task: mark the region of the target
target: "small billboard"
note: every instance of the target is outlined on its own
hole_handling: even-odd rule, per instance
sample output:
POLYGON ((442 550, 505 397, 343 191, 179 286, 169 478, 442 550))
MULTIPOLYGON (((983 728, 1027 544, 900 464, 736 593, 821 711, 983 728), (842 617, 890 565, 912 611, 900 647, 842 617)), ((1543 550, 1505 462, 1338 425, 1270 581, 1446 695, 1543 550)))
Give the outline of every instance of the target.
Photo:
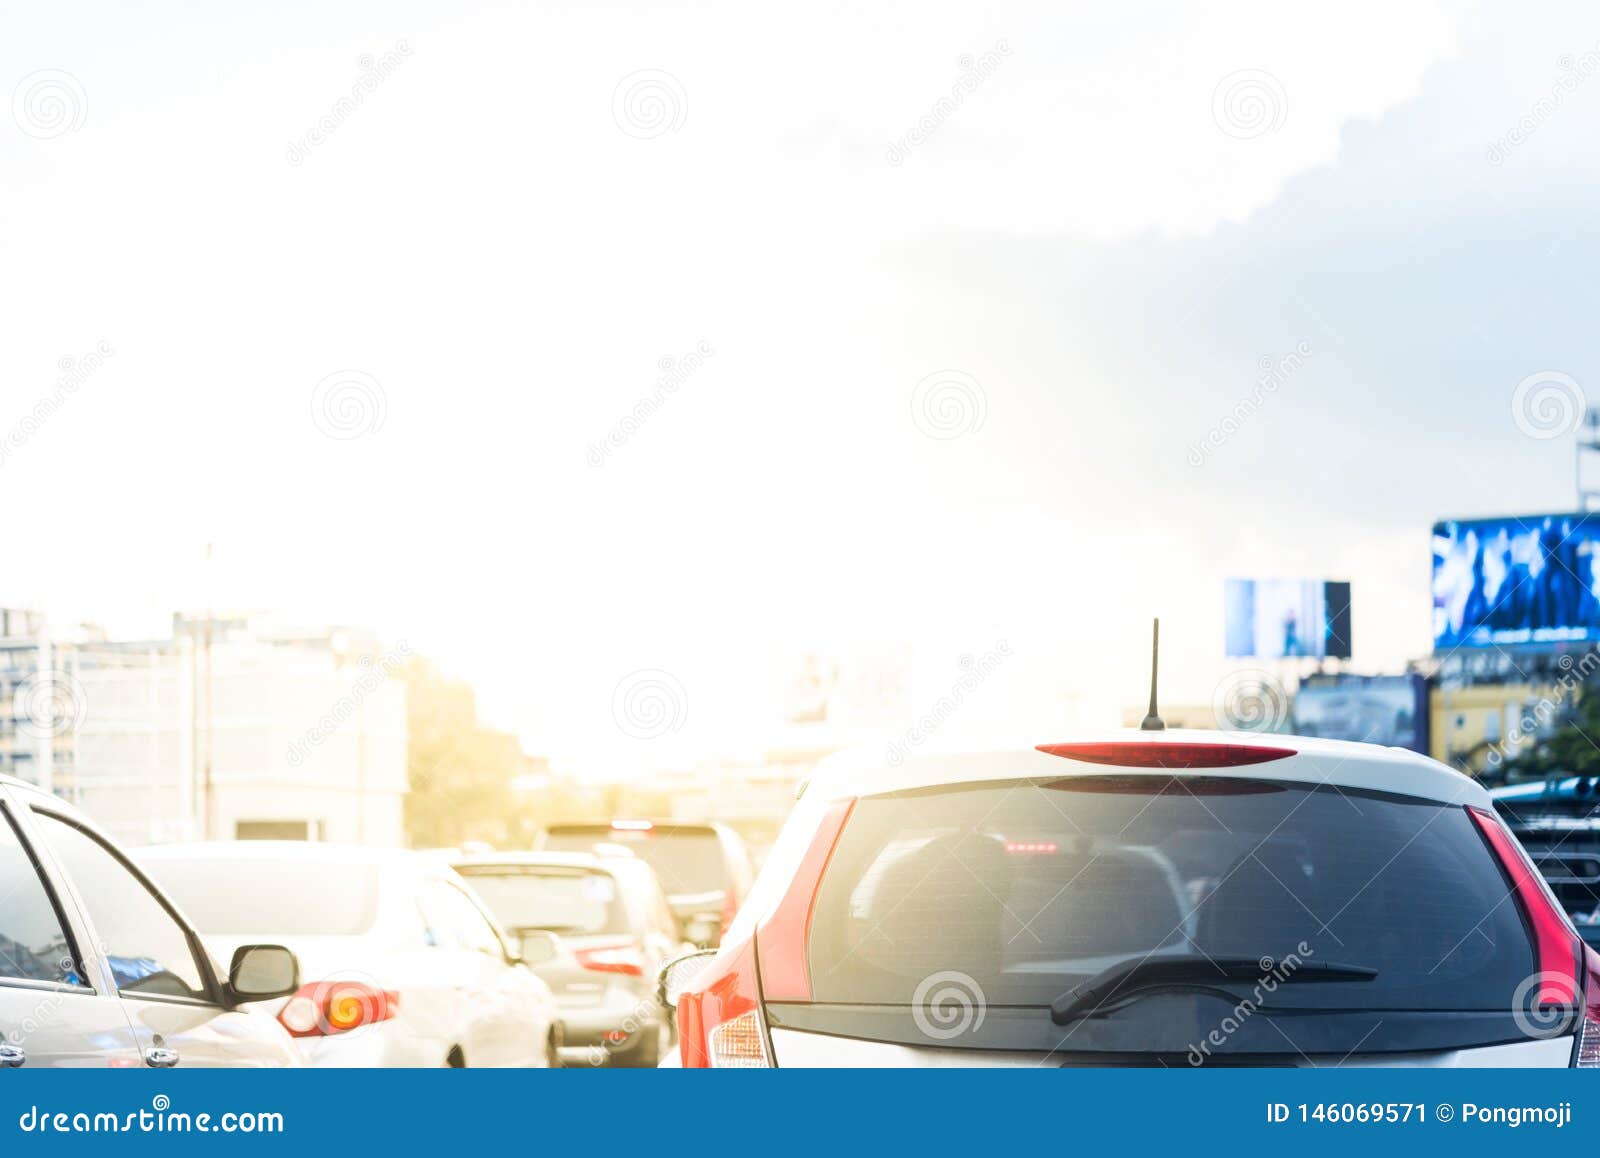
POLYGON ((1228 579, 1225 588, 1225 619, 1226 653, 1229 658, 1279 659, 1296 657, 1351 658, 1350 583, 1341 581, 1286 579, 1228 579))
POLYGON ((1375 676, 1334 674, 1310 676, 1302 680, 1294 698, 1292 731, 1298 735, 1357 741, 1406 748, 1426 755, 1428 748, 1427 682, 1421 675, 1375 676))

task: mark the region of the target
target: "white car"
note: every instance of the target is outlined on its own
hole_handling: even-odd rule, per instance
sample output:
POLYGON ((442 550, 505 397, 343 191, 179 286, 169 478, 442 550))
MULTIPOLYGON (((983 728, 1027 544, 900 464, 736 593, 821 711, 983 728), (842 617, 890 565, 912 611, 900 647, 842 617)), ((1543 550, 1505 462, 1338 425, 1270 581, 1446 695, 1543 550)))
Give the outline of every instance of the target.
POLYGON ((298 974, 294 956, 282 945, 235 944, 224 957, 232 967, 220 970, 171 900, 128 860, 123 851, 81 813, 54 796, 16 780, 0 776, 0 1029, 0 1067, 290 1067, 304 1064, 291 1036, 257 1003, 295 991, 298 974))
POLYGON ((1586 948, 1476 781, 1411 751, 1335 741, 1208 732, 1143 731, 970 754, 919 754, 892 768, 886 761, 842 762, 808 785, 721 951, 707 959, 683 958, 663 971, 663 993, 678 1009, 682 1066, 841 1066, 1600 1066, 1600 958, 1586 948))
POLYGON ((299 1042, 308 1063, 315 1066, 436 1067, 546 1066, 556 1062, 562 1038, 551 990, 528 967, 460 877, 438 858, 406 851, 298 842, 247 841, 149 847, 133 854, 188 914, 213 952, 223 957, 238 945, 270 940, 291 946, 301 962, 300 990, 275 1008, 278 1020, 299 1042))

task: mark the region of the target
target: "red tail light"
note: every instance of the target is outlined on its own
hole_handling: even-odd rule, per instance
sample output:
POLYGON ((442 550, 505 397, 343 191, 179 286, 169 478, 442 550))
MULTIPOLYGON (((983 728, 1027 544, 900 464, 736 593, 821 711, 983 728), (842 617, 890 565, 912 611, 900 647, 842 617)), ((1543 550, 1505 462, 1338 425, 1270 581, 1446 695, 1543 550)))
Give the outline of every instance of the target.
POLYGON ((1579 939, 1564 912, 1549 891, 1542 877, 1529 860, 1513 836, 1492 810, 1468 806, 1468 811, 1511 883, 1513 892, 1533 935, 1541 984, 1536 998, 1539 1005, 1576 1005, 1580 982, 1577 971, 1579 939))
POLYGON ((1515 838, 1492 810, 1470 806, 1466 809, 1510 881, 1514 895, 1532 934, 1536 953, 1537 970, 1526 992, 1518 991, 1516 1002, 1527 1002, 1535 1028, 1564 1025, 1559 1011, 1583 1007, 1583 1018, 1573 1064, 1585 1068, 1600 1067, 1600 957, 1583 945, 1563 910, 1515 838))
POLYGON ((328 980, 303 985, 285 1004, 278 1014, 279 1021, 293 1037, 329 1036, 346 1033, 363 1026, 389 1020, 398 1015, 399 993, 379 989, 364 982, 351 980, 328 980))
POLYGON ((810 1001, 811 993, 807 955, 807 942, 816 896, 825 869, 854 804, 854 799, 842 799, 828 804, 782 898, 760 925, 752 939, 725 946, 719 955, 679 998, 680 1055, 684 1068, 756 1068, 772 1066, 761 1002, 767 1000, 810 1001))
POLYGON ((695 978, 694 989, 680 995, 677 1010, 679 1024, 681 1065, 685 1068, 766 1068, 771 1066, 760 1006, 760 991, 753 943, 746 942, 736 947, 725 948, 700 977, 695 978))
POLYGON ((1297 752, 1289 748, 1242 744, 1157 741, 1114 741, 1097 743, 1070 743, 1038 745, 1037 750, 1048 754, 1090 763, 1125 767, 1178 769, 1215 768, 1253 765, 1295 756, 1297 752))
POLYGON ((580 966, 588 970, 642 976, 644 967, 643 956, 638 946, 631 943, 599 946, 575 950, 574 955, 580 966))

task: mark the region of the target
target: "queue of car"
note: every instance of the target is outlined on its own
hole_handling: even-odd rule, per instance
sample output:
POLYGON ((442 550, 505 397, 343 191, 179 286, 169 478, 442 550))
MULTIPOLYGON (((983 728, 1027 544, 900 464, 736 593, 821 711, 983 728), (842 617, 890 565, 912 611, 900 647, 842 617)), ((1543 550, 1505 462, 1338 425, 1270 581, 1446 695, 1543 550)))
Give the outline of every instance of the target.
POLYGON ((692 950, 652 868, 624 848, 602 847, 600 853, 453 855, 299 842, 251 841, 121 848, 76 808, 21 781, 0 780, 0 1068, 78 1066, 436 1067, 593 1065, 655 1065, 674 1043, 674 1020, 657 995, 656 976, 669 960, 692 950))
POLYGON ((781 1066, 1600 1066, 1600 957, 1573 921, 1594 925, 1590 831, 1600 792, 1588 782, 1498 793, 1417 753, 1320 739, 1153 730, 976 752, 920 751, 898 761, 835 757, 806 786, 754 883, 739 839, 723 828, 627 819, 550 829, 534 851, 396 851, 284 842, 172 845, 125 852, 65 802, 15 781, 0 781, 0 1066, 533 1066, 567 1064, 763 1068, 781 1066))

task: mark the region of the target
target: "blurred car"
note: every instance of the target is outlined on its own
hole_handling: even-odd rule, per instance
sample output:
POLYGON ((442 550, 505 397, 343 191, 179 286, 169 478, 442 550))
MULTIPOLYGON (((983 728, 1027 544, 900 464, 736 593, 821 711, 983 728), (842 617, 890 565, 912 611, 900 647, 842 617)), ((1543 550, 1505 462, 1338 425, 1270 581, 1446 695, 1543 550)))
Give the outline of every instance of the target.
POLYGON ((238 946, 272 938, 289 944, 300 957, 305 983, 272 1010, 314 1066, 407 1067, 543 1066, 558 1063, 561 1029, 550 988, 532 972, 459 876, 436 858, 406 851, 300 842, 247 841, 149 847, 134 853, 146 870, 176 897, 214 951, 226 954, 238 946))
POLYGON ((1496 809, 1523 846, 1588 946, 1600 948, 1600 777, 1569 777, 1510 785, 1490 790, 1496 809))
POLYGON ((298 963, 286 947, 243 942, 230 948, 231 968, 224 975, 202 945, 201 938, 168 898, 89 820, 59 799, 14 779, 0 777, 0 1010, 0 1067, 299 1066, 302 1056, 287 1031, 252 1002, 291 994, 298 986, 298 963))
POLYGON ((700 824, 618 818, 609 822, 553 824, 545 828, 536 845, 541 852, 594 852, 598 846, 609 845, 627 849, 654 869, 685 934, 698 945, 716 946, 749 891, 753 876, 750 859, 743 840, 731 829, 719 823, 700 824))
POLYGON ((971 753, 920 751, 897 766, 838 758, 809 785, 720 951, 674 961, 661 976, 664 999, 676 1005, 684 1067, 1035 1065, 1563 1067, 1600 1065, 1600 956, 1585 947, 1476 781, 1411 751, 1338 741, 1211 732, 1132 731, 1080 742, 971 753))
POLYGON ((564 1029, 564 1059, 627 1066, 655 1066, 672 1047, 674 1030, 670 1012, 658 1000, 656 978, 664 964, 694 947, 685 941, 653 869, 632 857, 602 857, 581 853, 483 853, 458 859, 454 866, 506 929, 520 937, 537 932, 554 933, 542 961, 529 949, 529 963, 554 991, 564 1029))

